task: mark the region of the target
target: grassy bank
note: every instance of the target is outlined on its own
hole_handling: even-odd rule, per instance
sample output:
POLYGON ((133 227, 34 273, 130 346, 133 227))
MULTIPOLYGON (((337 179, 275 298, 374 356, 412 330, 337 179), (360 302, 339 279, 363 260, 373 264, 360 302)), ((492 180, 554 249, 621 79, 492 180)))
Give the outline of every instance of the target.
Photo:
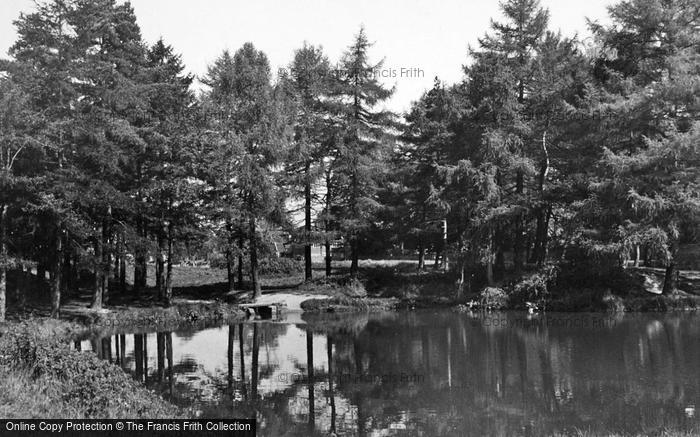
POLYGON ((236 306, 216 301, 176 301, 169 307, 156 306, 148 307, 120 306, 98 311, 80 308, 69 308, 64 312, 66 318, 85 326, 87 331, 100 332, 120 331, 126 328, 133 332, 144 331, 201 328, 242 321, 245 317, 245 313, 236 306))
POLYGON ((95 354, 83 353, 70 349, 68 341, 83 330, 84 326, 64 321, 38 318, 4 325, 0 342, 0 418, 177 418, 191 416, 187 412, 167 402, 132 379, 118 367, 98 358, 95 354))

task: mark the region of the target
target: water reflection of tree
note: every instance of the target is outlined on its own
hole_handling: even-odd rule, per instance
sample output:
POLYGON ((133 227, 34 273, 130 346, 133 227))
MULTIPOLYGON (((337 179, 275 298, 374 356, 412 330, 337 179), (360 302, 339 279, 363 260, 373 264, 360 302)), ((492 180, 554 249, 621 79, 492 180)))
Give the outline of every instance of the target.
POLYGON ((207 417, 256 417, 267 435, 326 435, 330 432, 353 435, 364 435, 404 427, 411 433, 429 435, 465 435, 465 429, 474 434, 535 435, 564 432, 575 427, 601 432, 626 431, 642 433, 661 428, 678 429, 689 423, 682 410, 700 396, 700 351, 697 346, 700 335, 697 319, 689 316, 625 317, 605 326, 584 329, 568 326, 549 326, 545 315, 531 320, 515 315, 470 316, 445 313, 397 313, 386 319, 364 316, 358 320, 336 320, 326 328, 313 321, 304 327, 306 338, 306 362, 297 362, 297 370, 307 376, 272 390, 260 390, 260 381, 269 381, 280 363, 272 363, 260 352, 276 346, 290 326, 263 324, 229 326, 226 354, 227 369, 211 374, 198 373, 199 383, 214 392, 205 402, 196 384, 176 376, 192 374, 199 367, 196 361, 172 364, 172 333, 158 333, 155 369, 147 369, 147 352, 134 336, 135 351, 127 356, 122 336, 109 341, 95 340, 91 346, 105 358, 121 364, 136 376, 139 362, 144 380, 178 404, 199 407, 207 417), (386 375, 417 375, 417 381, 351 379, 346 375, 386 375), (325 341, 326 358, 314 356, 313 345, 325 341), (305 398, 308 402, 295 404, 289 400, 305 398), (313 363, 326 361, 325 369, 313 363))
POLYGON ((568 429, 572 426, 605 430, 637 430, 661 426, 678 427, 682 425, 682 406, 699 393, 697 380, 679 376, 680 369, 695 369, 700 362, 696 346, 689 348, 696 352, 692 360, 684 359, 679 352, 682 343, 687 351, 692 343, 688 338, 684 343, 678 335, 682 330, 669 318, 662 324, 668 338, 663 340, 647 336, 645 341, 654 345, 646 354, 659 365, 632 366, 625 352, 628 344, 636 342, 631 333, 640 331, 638 322, 597 329, 551 329, 546 326, 509 323, 507 328, 497 329, 484 326, 484 320, 469 321, 462 317, 452 321, 431 317, 432 323, 414 329, 410 326, 369 326, 356 339, 337 343, 345 352, 337 355, 353 357, 338 364, 339 372, 361 372, 375 374, 416 371, 426 376, 423 383, 413 387, 405 384, 340 384, 338 389, 358 403, 358 432, 370 423, 376 431, 400 424, 433 433, 435 422, 428 417, 438 411, 441 418, 438 422, 452 429, 455 436, 464 427, 489 433, 507 429, 525 429, 534 434, 568 429), (409 410, 414 419, 404 420, 400 414, 409 410), (661 387, 659 399, 655 399, 656 387, 661 387), (689 385, 694 387, 692 396, 687 393, 689 385), (643 420, 645 415, 653 417, 653 421, 643 420), (372 412, 364 418, 362 412, 372 412), (635 397, 630 405, 630 395, 635 397))

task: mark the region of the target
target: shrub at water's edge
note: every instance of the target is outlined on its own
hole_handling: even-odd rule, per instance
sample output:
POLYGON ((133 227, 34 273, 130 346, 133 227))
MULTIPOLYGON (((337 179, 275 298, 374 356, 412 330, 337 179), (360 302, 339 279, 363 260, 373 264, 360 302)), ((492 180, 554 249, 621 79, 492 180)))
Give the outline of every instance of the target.
POLYGON ((45 322, 41 319, 33 319, 19 323, 8 324, 0 339, 0 417, 11 418, 172 418, 186 417, 186 412, 167 402, 132 379, 118 367, 92 354, 71 350, 67 342, 69 336, 79 331, 81 327, 64 322, 45 322))

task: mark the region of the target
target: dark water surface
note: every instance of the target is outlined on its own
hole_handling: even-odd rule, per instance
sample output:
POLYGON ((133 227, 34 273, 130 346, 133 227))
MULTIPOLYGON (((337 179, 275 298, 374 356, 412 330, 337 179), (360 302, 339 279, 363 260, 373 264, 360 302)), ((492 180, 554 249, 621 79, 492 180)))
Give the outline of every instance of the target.
POLYGON ((295 321, 247 323, 189 332, 129 333, 83 341, 80 346, 120 365, 131 375, 176 404, 195 408, 205 417, 257 417, 261 436, 349 435, 419 435, 423 436, 510 435, 536 436, 587 431, 593 433, 652 433, 664 430, 699 431, 700 421, 696 408, 700 406, 700 315, 684 314, 625 315, 587 314, 526 315, 521 313, 461 314, 440 310, 340 317, 296 316, 295 321))

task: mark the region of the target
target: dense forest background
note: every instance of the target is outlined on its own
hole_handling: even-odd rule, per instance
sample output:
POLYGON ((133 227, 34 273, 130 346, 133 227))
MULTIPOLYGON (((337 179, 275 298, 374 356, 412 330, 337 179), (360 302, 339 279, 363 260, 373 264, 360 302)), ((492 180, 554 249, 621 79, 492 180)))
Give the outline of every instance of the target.
POLYGON ((266 55, 249 42, 234 53, 225 52, 212 62, 198 93, 176 50, 161 39, 150 46, 143 40, 131 5, 113 0, 49 0, 16 20, 18 38, 0 67, 0 320, 4 319, 7 277, 33 271, 49 284, 53 316, 59 315, 61 295, 88 277, 93 291, 93 308, 100 308, 111 292, 145 289, 148 258, 155 258, 157 295, 167 303, 172 299, 172 264, 185 255, 217 257, 227 269, 230 290, 240 286, 247 274, 256 297, 260 295, 260 263, 276 254, 271 245, 282 231, 304 249, 306 279, 312 279, 311 245, 326 246, 326 273, 331 275, 331 245, 348 247, 351 274, 358 274, 359 258, 396 254, 418 259, 418 269, 425 268, 426 253, 457 278, 459 290, 495 284, 512 274, 559 269, 578 272, 581 278, 600 277, 631 262, 665 266, 664 293, 674 291, 679 249, 700 240, 700 4, 695 0, 625 0, 609 8, 611 26, 589 23, 594 38, 585 41, 548 30, 548 12, 535 0, 503 0, 503 21, 495 22, 465 57, 464 80, 451 85, 437 79, 405 115, 382 109, 394 90, 384 87, 373 72, 382 67, 363 28, 335 63, 318 46, 307 44, 295 51, 290 67, 273 76, 266 55), (133 267, 133 284, 126 285, 126 270, 133 267))

